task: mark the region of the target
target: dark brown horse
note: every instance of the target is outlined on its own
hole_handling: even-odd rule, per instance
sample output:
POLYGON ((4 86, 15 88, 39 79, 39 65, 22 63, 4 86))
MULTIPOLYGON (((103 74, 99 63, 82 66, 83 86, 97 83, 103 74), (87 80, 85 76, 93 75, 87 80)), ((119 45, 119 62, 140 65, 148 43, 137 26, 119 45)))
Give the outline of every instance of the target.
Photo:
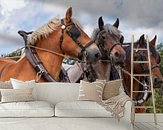
POLYGON ((98 20, 98 28, 93 31, 92 39, 94 40, 98 47, 102 55, 101 59, 95 62, 91 63, 87 60, 83 63, 77 63, 72 67, 68 69, 67 73, 70 80, 70 82, 77 82, 81 79, 85 78, 85 80, 87 80, 91 82, 95 81, 97 79, 103 79, 110 80, 110 73, 111 67, 116 71, 114 67, 113 68, 112 63, 117 64, 123 64, 125 59, 125 52, 121 45, 121 44, 123 41, 123 37, 118 29, 119 23, 119 19, 117 19, 115 23, 113 25, 107 24, 105 26, 102 18, 101 16, 98 20))
POLYGON ((35 31, 27 38, 26 43, 25 49, 26 51, 26 55, 16 62, 14 61, 8 60, 4 58, 0 58, 0 81, 5 81, 11 79, 9 78, 14 78, 22 80, 29 80, 36 79, 37 76, 41 78, 39 81, 58 81, 61 68, 62 61, 65 56, 68 56, 78 58, 82 58, 84 53, 87 57, 87 59, 92 61, 96 60, 100 57, 100 53, 98 48, 96 45, 80 27, 76 20, 71 18, 72 14, 72 8, 70 7, 67 11, 65 17, 66 18, 61 19, 55 18, 48 22, 50 23, 44 25, 35 31))
MULTIPOLYGON (((157 85, 163 82, 163 78, 158 65, 160 62, 160 58, 159 54, 156 50, 155 45, 156 41, 156 37, 155 35, 154 39, 149 42, 150 47, 150 51, 151 55, 150 54, 152 69, 152 75, 154 87, 155 89, 157 86, 157 85)), ((143 106, 150 96, 150 92, 149 94, 147 91, 148 90, 150 89, 144 86, 143 86, 135 80, 134 81, 134 86, 133 90, 136 91, 145 91, 147 92, 145 92, 133 93, 133 97, 135 102, 135 104, 143 106)), ((130 73, 131 71, 131 43, 127 43, 125 44, 129 46, 124 47, 126 52, 126 56, 127 56, 124 67, 124 69, 130 73)), ((141 64, 134 64, 134 68, 133 72, 136 74, 149 73, 149 70, 147 64, 139 63, 141 64)), ((130 80, 130 75, 123 73, 123 78, 125 91, 129 97, 131 93, 130 80)), ((147 59, 147 51, 134 51, 134 60, 142 61, 146 61, 147 59)), ((146 48, 147 42, 144 37, 144 35, 142 35, 138 41, 134 43, 134 48, 146 48)), ((146 84, 148 84, 148 80, 147 77, 136 77, 137 79, 145 85, 146 84)), ((144 112, 145 109, 141 109, 136 109, 136 112, 144 112)))

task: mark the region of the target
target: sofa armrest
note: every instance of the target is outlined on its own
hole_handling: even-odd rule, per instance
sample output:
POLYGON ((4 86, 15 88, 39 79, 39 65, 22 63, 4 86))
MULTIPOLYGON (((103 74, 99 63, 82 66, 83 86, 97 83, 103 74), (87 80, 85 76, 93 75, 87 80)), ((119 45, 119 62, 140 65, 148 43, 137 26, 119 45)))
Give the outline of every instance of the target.
POLYGON ((120 120, 119 124, 125 125, 127 129, 128 128, 132 128, 131 119, 131 114, 132 102, 131 101, 127 101, 125 105, 125 108, 124 115, 120 120))
POLYGON ((125 105, 124 117, 127 121, 131 121, 131 112, 132 102, 131 101, 127 101, 125 105))

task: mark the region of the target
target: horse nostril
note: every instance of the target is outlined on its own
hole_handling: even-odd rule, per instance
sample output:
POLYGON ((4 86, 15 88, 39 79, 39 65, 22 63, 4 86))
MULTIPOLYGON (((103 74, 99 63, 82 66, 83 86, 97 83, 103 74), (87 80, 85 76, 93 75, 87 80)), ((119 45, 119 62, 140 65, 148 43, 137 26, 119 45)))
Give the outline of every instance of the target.
POLYGON ((119 53, 117 52, 115 52, 115 56, 118 57, 119 57, 119 53))
POLYGON ((155 78, 154 81, 154 83, 157 83, 157 78, 155 78))
POLYGON ((96 53, 95 56, 96 58, 100 58, 100 53, 96 53))
POLYGON ((157 84, 161 82, 162 81, 158 78, 154 78, 154 84, 157 84))

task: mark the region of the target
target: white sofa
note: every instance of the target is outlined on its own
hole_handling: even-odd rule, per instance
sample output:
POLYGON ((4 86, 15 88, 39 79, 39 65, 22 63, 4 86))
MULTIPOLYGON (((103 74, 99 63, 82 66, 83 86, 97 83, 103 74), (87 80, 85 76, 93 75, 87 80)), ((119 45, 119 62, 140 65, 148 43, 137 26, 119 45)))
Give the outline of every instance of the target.
POLYGON ((36 95, 37 100, 42 101, 46 101, 50 103, 51 104, 55 114, 53 117, 53 113, 49 114, 48 116, 38 117, 19 117, 15 118, 11 117, 4 118, 0 118, 0 130, 91 130, 89 129, 96 130, 109 130, 107 129, 114 130, 130 130, 131 103, 130 101, 127 102, 125 106, 125 110, 124 117, 122 117, 119 122, 116 118, 115 118, 111 116, 111 113, 107 111, 99 105, 99 110, 93 110, 95 104, 96 109, 98 104, 92 101, 92 105, 87 105, 87 101, 82 101, 82 105, 76 103, 78 98, 79 88, 79 84, 77 83, 59 83, 55 82, 53 83, 36 83, 36 86, 34 91, 36 91, 37 97, 36 95), (73 109, 74 104, 75 104, 77 108, 81 108, 80 112, 73 109), (86 108, 82 108, 83 105, 86 105, 86 108), (85 109, 91 109, 92 106, 92 110, 82 110, 85 109), (65 109, 66 110, 62 111, 64 107, 65 109))

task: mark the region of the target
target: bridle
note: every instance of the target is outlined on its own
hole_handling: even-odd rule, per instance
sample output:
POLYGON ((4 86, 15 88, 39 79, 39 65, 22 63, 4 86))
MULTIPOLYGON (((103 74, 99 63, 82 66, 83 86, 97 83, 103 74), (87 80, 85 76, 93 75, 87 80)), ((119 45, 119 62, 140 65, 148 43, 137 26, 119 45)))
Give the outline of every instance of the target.
MULTIPOLYGON (((141 77, 141 80, 134 77, 134 80, 142 86, 143 87, 139 87, 144 90, 140 90, 145 92, 143 92, 144 95, 141 94, 143 93, 140 93, 139 97, 133 101, 135 102, 133 103, 140 104, 141 104, 149 98, 149 88, 147 84, 147 77, 141 77)), ((143 51, 139 51, 139 50, 133 53, 136 53, 135 57, 134 55, 134 60, 141 61, 146 61, 146 56, 141 53, 143 51)), ((130 45, 132 44, 129 43, 124 44, 127 45, 125 51, 126 49, 126 54, 127 56, 130 55, 131 47, 130 45)), ((149 69, 145 67, 144 63, 140 63, 140 66, 144 73, 149 73, 149 69)), ((121 70, 123 78, 124 79, 124 74, 129 75, 127 76, 131 76, 130 72, 129 72, 126 70, 122 68, 121 69, 121 70)), ((124 83, 125 80, 124 80, 123 80, 123 83, 125 91, 128 94, 126 95, 130 95, 129 89, 128 91, 125 81, 124 83)), ((159 67, 159 63, 156 64, 151 67, 151 71, 152 70, 159 67)), ((138 45, 137 48, 139 48, 138 45)))
MULTIPOLYGON (((136 56, 137 60, 141 61, 145 61, 146 60, 145 55, 144 57, 141 53, 140 54, 138 50, 136 53, 136 56)), ((147 72, 146 73, 149 71, 148 68, 147 69, 144 65, 144 63, 140 63, 140 67, 142 68, 143 72, 147 72)), ((159 62, 157 65, 157 63, 151 67, 151 71, 152 70, 156 68, 159 68, 159 62)))
POLYGON ((86 53, 86 48, 93 44, 95 42, 91 40, 89 43, 84 46, 82 45, 80 41, 77 40, 78 38, 81 34, 81 33, 74 23, 73 22, 66 24, 65 24, 63 19, 61 19, 61 30, 62 28, 61 32, 60 41, 59 40, 60 44, 60 48, 63 54, 65 54, 65 53, 62 46, 63 46, 63 43, 65 31, 66 31, 66 32, 73 40, 81 49, 82 57, 84 53, 85 56, 87 52, 86 53), (72 26, 70 30, 67 30, 67 27, 71 26, 72 26))
MULTIPOLYGON (((105 42, 103 38, 103 34, 107 32, 104 30, 102 30, 98 32, 94 41, 96 42, 97 39, 97 43, 96 43, 100 51, 102 56, 100 60, 104 63, 107 64, 111 64, 111 68, 114 70, 113 74, 117 73, 116 68, 115 70, 111 57, 110 59, 110 55, 115 46, 119 45, 122 46, 120 43, 116 43, 111 46, 111 48, 106 48, 104 44, 106 44, 103 42, 105 42)), ((87 63, 85 63, 81 64, 81 65, 83 72, 87 78, 89 82, 91 82, 95 81, 98 77, 96 73, 91 64, 87 63)), ((120 78, 116 75, 118 77, 112 77, 115 78, 120 78)))
POLYGON ((97 33, 97 38, 96 38, 98 41, 97 45, 99 48, 102 55, 102 59, 109 59, 110 61, 110 56, 112 51, 114 48, 115 47, 118 45, 123 46, 119 43, 115 43, 110 47, 112 48, 105 48, 104 43, 103 36, 102 35, 107 32, 104 30, 101 31, 99 31, 98 35, 97 33))

